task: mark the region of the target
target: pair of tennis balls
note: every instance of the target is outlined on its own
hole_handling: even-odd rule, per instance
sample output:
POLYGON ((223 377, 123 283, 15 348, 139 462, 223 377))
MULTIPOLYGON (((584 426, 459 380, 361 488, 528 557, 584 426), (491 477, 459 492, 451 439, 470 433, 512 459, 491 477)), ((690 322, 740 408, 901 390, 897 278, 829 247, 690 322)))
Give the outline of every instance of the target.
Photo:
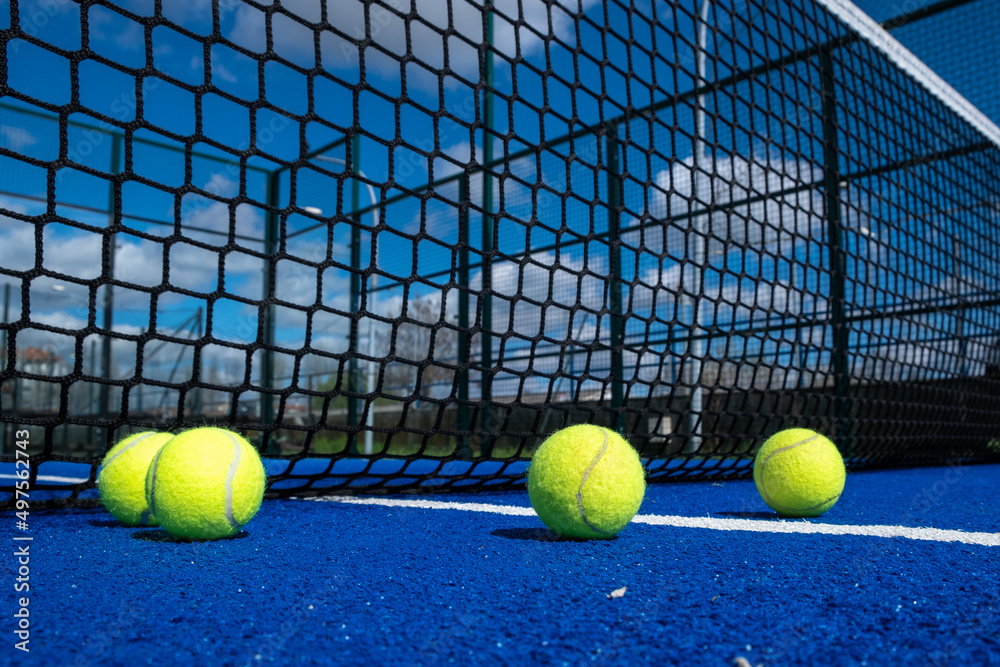
MULTIPOLYGON (((632 520, 639 509, 645 492, 645 478, 643 466, 634 448, 618 434, 606 428, 590 425, 576 425, 558 431, 545 440, 534 455, 528 473, 527 487, 532 506, 543 522, 558 535, 578 539, 607 539, 613 537, 632 520)), ((819 516, 837 502, 845 484, 845 469, 842 457, 834 444, 822 435, 808 429, 792 428, 779 432, 766 441, 755 459, 754 478, 758 491, 767 504, 781 515, 795 517, 819 516)))
POLYGON ((98 488, 103 504, 123 524, 136 526, 160 526, 175 536, 188 539, 217 539, 234 535, 257 513, 262 500, 266 478, 258 453, 244 438, 228 430, 206 427, 189 430, 175 436, 169 433, 144 432, 127 437, 108 452, 98 473, 98 488))

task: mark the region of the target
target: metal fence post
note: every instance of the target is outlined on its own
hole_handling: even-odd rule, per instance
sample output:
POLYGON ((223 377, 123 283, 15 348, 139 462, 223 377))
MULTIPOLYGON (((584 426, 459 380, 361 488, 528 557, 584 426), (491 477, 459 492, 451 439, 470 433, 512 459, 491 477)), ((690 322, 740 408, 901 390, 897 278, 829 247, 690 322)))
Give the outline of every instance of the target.
POLYGON ((850 407, 847 389, 850 379, 848 347, 849 343, 849 331, 846 321, 845 285, 846 259, 842 242, 840 157, 834 65, 830 47, 821 49, 819 56, 822 100, 824 194, 824 212, 827 222, 827 229, 830 272, 830 287, 829 308, 833 342, 832 351, 832 365, 835 387, 836 436, 839 443, 847 443, 850 429, 850 407))
MULTIPOLYGON (((493 137, 494 109, 493 88, 494 82, 493 47, 493 21, 492 0, 487 0, 485 7, 487 14, 487 44, 483 54, 484 107, 483 152, 484 156, 483 189, 481 296, 481 382, 480 391, 482 403, 480 425, 485 432, 492 433, 496 432, 490 405, 493 373, 492 336, 492 284, 491 267, 494 244, 495 222, 493 216, 493 180, 489 172, 493 166, 493 137)), ((487 450, 492 450, 492 438, 488 436, 487 450)))
MULTIPOLYGON (((357 433, 352 429, 358 425, 359 405, 358 393, 360 388, 357 349, 359 338, 359 326, 358 313, 360 309, 361 275, 361 243, 360 222, 356 213, 359 207, 360 184, 357 178, 352 178, 352 204, 350 249, 351 263, 349 309, 351 314, 350 333, 351 346, 349 350, 348 373, 348 424, 346 452, 357 454, 357 433)), ((350 161, 355 176, 360 169, 360 136, 354 133, 349 144, 351 152, 350 161)))
POLYGON ((618 130, 617 124, 609 123, 606 127, 606 152, 609 261, 608 302, 610 313, 611 399, 611 406, 613 413, 613 427, 616 431, 623 432, 625 427, 624 402, 624 377, 623 359, 624 327, 625 321, 622 310, 622 275, 620 229, 620 222, 622 202, 622 185, 620 176, 618 130))
POLYGON ((274 420, 274 411, 273 398, 269 391, 274 386, 274 347, 276 338, 275 325, 276 314, 273 302, 275 296, 276 256, 278 251, 279 219, 277 212, 280 195, 280 171, 268 174, 268 208, 265 225, 264 251, 266 259, 262 299, 259 315, 262 333, 261 406, 260 426, 261 430, 261 446, 263 451, 268 452, 271 438, 270 427, 274 420))
POLYGON ((457 361, 458 365, 457 382, 458 402, 456 420, 456 430, 460 432, 457 449, 458 456, 471 458, 468 432, 470 428, 469 407, 469 367, 470 351, 469 326, 469 175, 465 173, 459 183, 459 245, 457 286, 458 304, 457 361))
MULTIPOLYGON (((106 422, 110 417, 110 383, 112 374, 112 340, 111 335, 114 318, 114 292, 113 285, 115 269, 116 241, 116 228, 119 223, 116 219, 116 212, 120 210, 117 193, 119 189, 113 180, 109 186, 107 252, 105 260, 107 277, 104 294, 102 327, 104 334, 102 341, 102 364, 101 373, 103 381, 99 389, 99 406, 98 417, 101 422, 106 422)), ((123 137, 112 132, 112 141, 109 173, 113 175, 120 173, 120 165, 123 137)), ((111 428, 105 423, 105 440, 110 442, 111 428)))

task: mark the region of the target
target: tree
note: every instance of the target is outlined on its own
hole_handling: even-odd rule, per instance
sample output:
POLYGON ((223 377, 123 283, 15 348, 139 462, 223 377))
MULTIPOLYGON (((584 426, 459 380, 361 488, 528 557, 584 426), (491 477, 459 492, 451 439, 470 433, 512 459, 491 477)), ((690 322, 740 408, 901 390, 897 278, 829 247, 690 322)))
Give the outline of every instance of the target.
POLYGON ((419 378, 422 396, 440 396, 450 392, 456 371, 442 364, 456 365, 458 357, 458 337, 456 329, 444 325, 446 318, 439 296, 431 295, 412 299, 407 302, 404 318, 393 325, 391 334, 384 334, 378 337, 378 348, 388 356, 391 352, 397 360, 385 363, 382 392, 400 395, 412 394, 419 378), (426 364, 421 371, 421 364, 426 364))

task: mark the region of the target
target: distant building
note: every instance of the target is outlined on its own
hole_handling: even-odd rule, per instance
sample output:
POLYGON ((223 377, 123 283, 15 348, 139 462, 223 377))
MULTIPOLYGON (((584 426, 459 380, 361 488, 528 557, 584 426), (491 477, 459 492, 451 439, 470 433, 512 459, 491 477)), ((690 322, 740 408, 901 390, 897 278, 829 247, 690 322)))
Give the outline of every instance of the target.
MULTIPOLYGON (((53 351, 35 347, 27 347, 18 353, 17 370, 24 374, 51 378, 51 380, 28 378, 20 378, 16 384, 16 394, 17 407, 19 411, 55 412, 59 410, 61 398, 61 387, 57 379, 69 375, 72 371, 71 364, 53 351)), ((13 394, 14 387, 13 383, 4 383, 4 394, 13 394)))

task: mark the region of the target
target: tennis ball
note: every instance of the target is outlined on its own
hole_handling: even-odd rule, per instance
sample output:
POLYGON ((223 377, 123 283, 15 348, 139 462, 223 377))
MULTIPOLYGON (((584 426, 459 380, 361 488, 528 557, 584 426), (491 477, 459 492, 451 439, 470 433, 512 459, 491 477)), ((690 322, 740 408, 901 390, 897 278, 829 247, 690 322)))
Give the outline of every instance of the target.
POLYGON ((174 437, 163 447, 150 464, 145 483, 145 491, 148 504, 165 530, 177 537, 192 539, 215 539, 232 536, 255 515, 261 504, 266 480, 263 466, 255 448, 238 434, 220 428, 204 427, 186 431, 174 437))
POLYGON ((845 468, 842 457, 837 448, 829 439, 811 429, 791 428, 776 433, 765 442, 756 456, 753 474, 757 489, 766 503, 779 514, 792 517, 812 517, 821 515, 835 504, 841 495, 845 482, 845 468))
POLYGON ((542 521, 554 532, 565 537, 607 539, 615 536, 637 513, 645 492, 644 469, 637 453, 625 439, 607 428, 590 425, 575 425, 558 431, 549 436, 533 455, 528 472, 527 486, 531 504, 542 521))
POLYGON ((122 523, 131 526, 147 525, 152 526, 157 525, 157 520, 148 507, 145 494, 145 482, 148 466, 162 446, 173 437, 170 433, 144 432, 131 435, 118 442, 106 455, 99 468, 97 481, 100 498, 106 509, 122 523))

